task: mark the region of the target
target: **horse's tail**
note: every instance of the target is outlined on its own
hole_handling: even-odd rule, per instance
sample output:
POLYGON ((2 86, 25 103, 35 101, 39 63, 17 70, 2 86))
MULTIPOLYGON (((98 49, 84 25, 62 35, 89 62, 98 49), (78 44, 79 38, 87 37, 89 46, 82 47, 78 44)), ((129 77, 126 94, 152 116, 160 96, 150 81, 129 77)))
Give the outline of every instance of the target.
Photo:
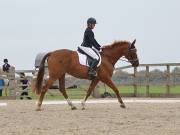
POLYGON ((40 65, 37 77, 35 85, 35 90, 36 94, 40 94, 41 93, 42 85, 44 74, 45 66, 45 62, 48 56, 49 58, 50 54, 51 53, 47 53, 43 58, 40 65))

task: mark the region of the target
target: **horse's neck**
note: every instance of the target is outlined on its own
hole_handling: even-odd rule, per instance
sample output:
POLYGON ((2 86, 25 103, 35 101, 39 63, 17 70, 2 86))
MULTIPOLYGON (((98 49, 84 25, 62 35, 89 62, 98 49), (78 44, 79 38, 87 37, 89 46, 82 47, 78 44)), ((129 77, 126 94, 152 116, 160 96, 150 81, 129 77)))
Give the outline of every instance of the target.
POLYGON ((118 48, 114 48, 106 50, 105 50, 104 54, 106 58, 107 57, 110 63, 114 66, 117 62, 124 54, 123 52, 125 48, 125 46, 121 46, 118 48))

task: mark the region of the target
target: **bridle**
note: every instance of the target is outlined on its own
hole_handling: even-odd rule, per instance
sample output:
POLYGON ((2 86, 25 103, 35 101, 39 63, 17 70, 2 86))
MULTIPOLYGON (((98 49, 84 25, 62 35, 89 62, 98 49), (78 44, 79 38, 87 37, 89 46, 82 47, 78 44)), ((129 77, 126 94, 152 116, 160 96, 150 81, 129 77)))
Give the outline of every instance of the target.
MULTIPOLYGON (((132 59, 128 60, 126 60, 125 56, 121 57, 124 59, 119 58, 121 59, 118 60, 128 62, 128 63, 132 63, 132 64, 139 61, 139 59, 137 58, 132 59)), ((131 42, 129 45, 128 53, 135 52, 138 50, 135 48, 131 48, 131 42)))

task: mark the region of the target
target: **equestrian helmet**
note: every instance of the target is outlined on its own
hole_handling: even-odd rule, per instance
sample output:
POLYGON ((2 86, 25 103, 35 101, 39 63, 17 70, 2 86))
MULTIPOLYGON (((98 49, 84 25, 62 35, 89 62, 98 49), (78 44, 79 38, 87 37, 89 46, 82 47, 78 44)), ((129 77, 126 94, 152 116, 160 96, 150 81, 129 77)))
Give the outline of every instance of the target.
POLYGON ((4 62, 8 62, 8 59, 4 59, 4 62))
POLYGON ((87 24, 97 24, 96 19, 92 17, 90 17, 89 19, 88 17, 87 24))

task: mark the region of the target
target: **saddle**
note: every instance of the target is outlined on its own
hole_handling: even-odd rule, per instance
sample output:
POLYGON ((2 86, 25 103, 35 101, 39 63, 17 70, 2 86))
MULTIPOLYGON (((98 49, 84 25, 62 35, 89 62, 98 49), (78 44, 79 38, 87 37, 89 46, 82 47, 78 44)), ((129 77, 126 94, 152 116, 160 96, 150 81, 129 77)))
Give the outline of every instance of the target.
MULTIPOLYGON (((78 52, 79 61, 81 65, 88 66, 89 68, 89 64, 90 66, 93 60, 93 58, 86 53, 81 49, 78 47, 77 54, 78 52)), ((98 61, 96 65, 96 67, 99 67, 101 63, 101 55, 94 50, 94 51, 99 57, 98 61)))

